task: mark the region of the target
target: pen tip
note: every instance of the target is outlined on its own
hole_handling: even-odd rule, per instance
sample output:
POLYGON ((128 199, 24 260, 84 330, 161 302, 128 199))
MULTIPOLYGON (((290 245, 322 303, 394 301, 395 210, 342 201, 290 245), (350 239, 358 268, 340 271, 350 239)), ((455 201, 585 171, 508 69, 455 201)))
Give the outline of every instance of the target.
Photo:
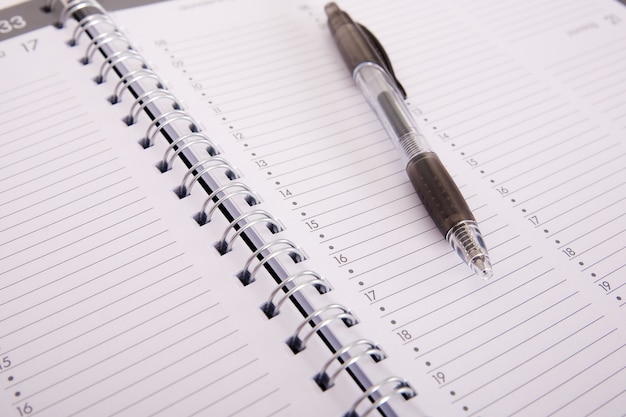
POLYGON ((483 255, 474 258, 471 262, 470 266, 477 276, 482 278, 485 280, 489 280, 493 275, 493 271, 492 266, 488 257, 483 255))

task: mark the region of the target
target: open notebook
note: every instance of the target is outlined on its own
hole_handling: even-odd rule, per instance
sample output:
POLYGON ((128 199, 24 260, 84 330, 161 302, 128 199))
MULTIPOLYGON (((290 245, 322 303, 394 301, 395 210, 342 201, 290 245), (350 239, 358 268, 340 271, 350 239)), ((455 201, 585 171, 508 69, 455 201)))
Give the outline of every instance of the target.
POLYGON ((325 25, 322 1, 245 0, 99 3, 86 1, 33 1, 0 11, 0 416, 383 416, 624 415, 626 408, 626 174, 626 48, 626 8, 616 0, 543 1, 459 0, 340 1, 338 5, 372 30, 384 44, 409 95, 410 108, 461 189, 481 226, 494 264, 494 279, 481 282, 450 250, 414 194, 395 149, 343 65, 325 25))

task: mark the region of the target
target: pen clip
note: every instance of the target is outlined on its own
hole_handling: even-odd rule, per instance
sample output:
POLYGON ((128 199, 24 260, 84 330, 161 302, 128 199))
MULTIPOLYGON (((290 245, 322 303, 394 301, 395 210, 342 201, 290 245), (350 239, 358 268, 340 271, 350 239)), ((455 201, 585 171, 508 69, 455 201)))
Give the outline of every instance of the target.
POLYGON ((361 30, 381 59, 382 60, 381 64, 387 71, 392 78, 398 88, 404 99, 406 100, 407 96, 405 89, 399 81, 395 74, 390 60, 387 54, 382 45, 374 35, 364 25, 354 22, 360 30, 361 30))

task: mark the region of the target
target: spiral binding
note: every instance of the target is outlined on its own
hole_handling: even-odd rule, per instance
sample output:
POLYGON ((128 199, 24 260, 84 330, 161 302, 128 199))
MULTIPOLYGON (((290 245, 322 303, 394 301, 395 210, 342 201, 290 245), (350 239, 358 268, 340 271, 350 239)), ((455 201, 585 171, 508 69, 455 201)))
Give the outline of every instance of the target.
MULTIPOLYGON (((57 23, 57 27, 62 28, 69 17, 75 13, 81 10, 91 7, 98 9, 102 15, 107 15, 107 12, 96 1, 92 0, 83 0, 75 1, 69 0, 65 5, 61 11, 60 14, 59 22, 57 23)), ((57 1, 58 0, 47 0, 43 10, 51 11, 54 7, 57 1)), ((79 25, 82 24, 82 19, 79 23, 79 25)))
POLYGON ((134 70, 122 76, 115 86, 114 90, 114 94, 110 97, 110 101, 112 104, 116 104, 120 102, 123 94, 128 88, 131 85, 140 81, 144 79, 150 78, 155 80, 157 88, 162 88, 163 84, 162 80, 151 70, 142 68, 140 69, 134 70))
POLYGON ((332 289, 329 283, 316 272, 308 270, 304 270, 291 275, 283 281, 271 292, 267 302, 265 302, 261 307, 261 309, 269 319, 279 314, 281 305, 292 295, 300 291, 309 286, 313 286, 320 294, 324 294, 328 292, 332 289), (285 293, 282 296, 278 302, 274 304, 274 299, 279 292, 284 288, 288 288, 288 284, 293 284, 295 281, 304 276, 312 277, 306 281, 295 285, 285 293))
MULTIPOLYGON (((177 121, 189 121, 189 129, 194 133, 198 133, 197 129, 198 123, 185 112, 184 111, 175 109, 160 115, 153 120, 146 131, 144 138, 139 142, 146 148, 153 146, 155 140, 155 136, 169 125, 177 121)), ((157 85, 157 88, 163 88, 163 87, 157 85)))
POLYGON ((220 168, 224 169, 226 177, 231 180, 237 179, 241 176, 233 166, 227 161, 224 158, 217 156, 207 158, 203 159, 191 166, 184 175, 180 186, 175 191, 180 198, 186 197, 191 191, 194 185, 202 175, 220 168))
POLYGON ((176 157, 180 155, 184 150, 192 146, 200 144, 206 144, 205 150, 211 157, 221 153, 218 146, 203 133, 199 132, 192 132, 179 137, 170 143, 166 150, 162 159, 156 166, 163 172, 170 170, 176 157))
POLYGON ((147 65, 143 59, 143 57, 135 51, 131 49, 127 49, 129 50, 118 51, 113 54, 105 59, 101 65, 99 73, 94 80, 99 84, 105 82, 108 73, 112 68, 121 63, 128 60, 135 59, 140 62, 142 68, 147 70, 147 65))
POLYGON ((99 49, 108 44, 117 41, 123 42, 126 46, 127 49, 130 49, 130 44, 125 36, 119 32, 115 31, 111 32, 106 32, 98 36, 93 38, 90 42, 87 48, 84 56, 81 61, 85 66, 92 61, 94 53, 99 49))
POLYGON ((294 263, 299 263, 306 259, 306 256, 302 250, 289 240, 285 239, 277 239, 264 244, 249 256, 242 271, 236 275, 245 286, 255 281, 256 274, 263 265, 272 259, 283 254, 290 256, 294 263), (263 257, 251 271, 250 270, 253 261, 266 251, 269 251, 269 254, 263 257), (286 245, 286 248, 272 249, 273 246, 286 245))
POLYGON ((313 378, 320 387, 324 391, 334 386, 335 379, 339 376, 339 374, 351 365, 366 356, 370 356, 376 363, 386 358, 386 355, 379 346, 368 340, 364 339, 359 339, 342 347, 325 363, 321 371, 313 378), (356 348, 366 349, 356 355, 350 355, 350 357, 347 361, 343 362, 333 374, 329 375, 329 369, 333 363, 337 362, 340 357, 356 348))
POLYGON ((137 120, 140 113, 151 103, 161 100, 166 99, 171 101, 173 109, 178 110, 182 110, 182 108, 173 94, 166 90, 162 89, 157 89, 155 90, 148 91, 138 96, 134 101, 130 109, 129 114, 125 120, 125 121, 129 126, 134 124, 137 120))
POLYGON ((89 28, 93 27, 99 24, 105 23, 109 24, 112 30, 116 30, 115 25, 111 19, 108 15, 97 14, 93 14, 87 16, 83 21, 84 23, 75 27, 71 40, 67 43, 71 46, 76 46, 81 35, 86 32, 89 28))
POLYGON ((273 234, 277 233, 283 230, 282 224, 275 219, 266 210, 251 210, 234 219, 226 228, 221 238, 215 245, 216 248, 222 255, 230 251, 235 240, 239 236, 247 229, 255 225, 256 224, 265 223, 273 234), (247 220, 243 226, 239 226, 239 223, 243 220, 247 220), (235 230, 233 234, 230 238, 228 236, 231 230, 235 230), (251 221, 250 217, 259 217, 251 221))
POLYGON ((375 410, 387 402, 395 396, 401 396, 406 399, 411 398, 417 394, 415 392, 410 386, 407 381, 397 377, 388 377, 364 391, 363 393, 344 416, 345 417, 365 417, 371 414, 375 410), (365 411, 360 414, 356 412, 357 407, 365 400, 374 393, 383 391, 381 390, 392 383, 393 385, 391 392, 383 395, 368 406, 365 411))
MULTIPOLYGON (((91 37, 81 61, 85 64, 92 62, 96 51, 101 51, 104 59, 95 78, 96 83, 106 83, 108 73, 114 69, 119 76, 109 100, 113 104, 120 103, 125 90, 135 96, 124 121, 130 125, 137 122, 141 113, 148 112, 152 119, 139 143, 145 148, 153 146, 159 132, 169 143, 162 159, 156 165, 163 172, 168 171, 179 157, 184 158, 188 166, 180 184, 174 191, 181 199, 190 194, 196 182, 202 182, 208 195, 194 219, 201 225, 210 222, 216 210, 221 209, 229 222, 215 248, 222 254, 230 251, 238 237, 249 239, 248 233, 254 233, 258 241, 237 277, 245 286, 253 283, 262 267, 273 271, 277 284, 261 308, 268 318, 276 316, 289 298, 308 305, 307 314, 286 342, 295 354, 305 349, 314 334, 323 334, 326 338, 333 333, 324 333, 332 322, 342 322, 347 328, 358 324, 356 316, 342 304, 329 303, 315 309, 303 291, 309 286, 321 295, 333 290, 327 280, 314 271, 306 269, 290 273, 279 258, 289 258, 294 265, 307 259, 306 254, 290 240, 278 237, 267 240, 255 227, 263 224, 272 234, 280 233, 284 226, 266 210, 250 208, 261 203, 261 198, 242 182, 236 181, 241 175, 227 160, 220 156, 219 148, 200 128, 200 124, 186 112, 158 75, 152 70, 96 0, 64 0, 57 27, 63 27, 68 18, 81 11, 78 23, 68 44, 75 47, 83 35, 91 37), (235 204, 232 199, 239 195, 247 205, 245 210, 235 204), (192 150, 201 145, 206 153, 200 156, 192 150), (164 111, 157 105, 167 101, 172 107, 164 111), (207 188, 205 178, 210 178, 212 185, 207 188), (234 214, 229 212, 229 207, 236 207, 234 214), (190 130, 181 134, 177 128, 190 130), (152 80, 152 86, 146 85, 146 80, 152 80), (216 175, 217 170, 223 171, 223 176, 216 175)), ((324 392, 333 387, 338 376, 347 369, 355 373, 365 357, 370 357, 375 363, 385 359, 386 355, 381 348, 369 340, 359 339, 330 349, 334 352, 313 379, 324 392)), ((407 399, 417 395, 406 380, 393 376, 376 383, 369 382, 363 393, 343 417, 364 417, 381 408, 393 397, 400 396, 407 399), (366 409, 357 414, 357 408, 366 409)), ((44 9, 53 10, 57 0, 47 0, 44 9)))
POLYGON ((354 315, 345 307, 339 304, 328 304, 315 311, 305 318, 297 327, 294 333, 287 341, 287 343, 294 353, 297 353, 304 350, 309 339, 320 329, 327 326, 336 320, 341 320, 348 328, 358 323, 354 315), (331 315, 331 317, 322 320, 313 326, 304 337, 300 338, 300 333, 306 326, 310 322, 314 322, 315 319, 332 310, 339 310, 339 312, 331 315))
MULTIPOLYGON (((199 213, 194 216, 195 219, 201 226, 211 221, 213 213, 216 209, 224 204, 228 200, 238 195, 243 195, 245 200, 250 207, 258 204, 262 201, 259 196, 248 188, 248 186, 240 182, 233 181, 223 185, 215 190, 208 196, 203 204, 199 213), (229 189, 233 189, 235 190, 229 191, 222 196, 218 197, 219 194, 224 192, 229 189), (208 206, 212 201, 214 203, 207 213, 206 211, 208 206)), ((192 145, 196 142, 192 142, 185 145, 192 145)))

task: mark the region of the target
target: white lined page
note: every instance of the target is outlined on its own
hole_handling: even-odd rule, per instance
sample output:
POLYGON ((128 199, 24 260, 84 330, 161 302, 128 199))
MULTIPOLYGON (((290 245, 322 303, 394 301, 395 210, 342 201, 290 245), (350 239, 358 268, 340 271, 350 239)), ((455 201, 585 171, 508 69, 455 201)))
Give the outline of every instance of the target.
MULTIPOLYGON (((130 128, 121 121, 129 106, 113 107, 106 101, 113 84, 96 85, 91 78, 98 64, 82 67, 77 61, 84 49, 67 47, 68 30, 60 31, 50 27, 2 43, 4 65, 11 65, 11 74, 0 86, 0 287, 0 377, 1 385, 0 415, 80 416, 169 415, 290 415, 296 407, 309 406, 292 400, 296 393, 311 390, 310 402, 318 402, 309 364, 296 358, 285 371, 279 368, 293 356, 282 338, 286 328, 269 326, 256 301, 267 293, 245 293, 235 274, 245 261, 244 254, 221 258, 211 246, 216 237, 206 238, 207 229, 223 228, 223 220, 201 230, 192 218, 195 201, 179 200, 171 190, 181 177, 182 163, 164 175, 154 167, 164 150, 163 143, 144 151, 137 142, 148 125, 146 121, 130 128), (37 37, 37 49, 26 55, 20 43, 37 37)), ((347 401, 340 397, 320 404, 321 413, 345 409, 347 401)))
MULTIPOLYGON (((210 26, 181 11, 170 22, 186 22, 166 28, 159 21, 133 30, 163 69, 193 101, 206 120, 222 125, 223 146, 238 155, 240 167, 256 177, 262 190, 282 204, 275 209, 289 225, 298 224, 313 252, 326 260, 322 268, 334 272, 334 283, 366 317, 377 317, 377 341, 404 361, 406 375, 424 393, 418 400, 430 414, 463 415, 569 415, 574 412, 600 415, 621 410, 625 404, 624 381, 623 277, 623 148, 615 127, 556 82, 548 67, 556 62, 561 33, 587 14, 613 13, 611 6, 585 1, 564 11, 552 24, 536 12, 517 25, 495 25, 509 9, 495 2, 427 4, 404 1, 391 6, 368 2, 343 2, 339 5, 377 34, 387 48, 416 117, 458 183, 481 226, 494 261, 495 278, 486 284, 476 280, 446 245, 421 206, 405 176, 397 154, 343 66, 326 29, 315 26, 323 21, 321 3, 291 11, 259 13, 254 18, 238 13, 241 24, 233 30, 215 20, 210 26), (530 64, 538 56, 523 53, 526 43, 535 41, 550 35, 552 60, 530 64), (481 13, 493 15, 493 27, 481 21, 481 13), (156 39, 166 40, 160 48, 152 47, 156 39)), ((511 5, 511 20, 522 5, 511 5)), ((540 6, 555 12, 559 6, 540 6)), ((569 45, 560 56, 567 58, 569 45)))

